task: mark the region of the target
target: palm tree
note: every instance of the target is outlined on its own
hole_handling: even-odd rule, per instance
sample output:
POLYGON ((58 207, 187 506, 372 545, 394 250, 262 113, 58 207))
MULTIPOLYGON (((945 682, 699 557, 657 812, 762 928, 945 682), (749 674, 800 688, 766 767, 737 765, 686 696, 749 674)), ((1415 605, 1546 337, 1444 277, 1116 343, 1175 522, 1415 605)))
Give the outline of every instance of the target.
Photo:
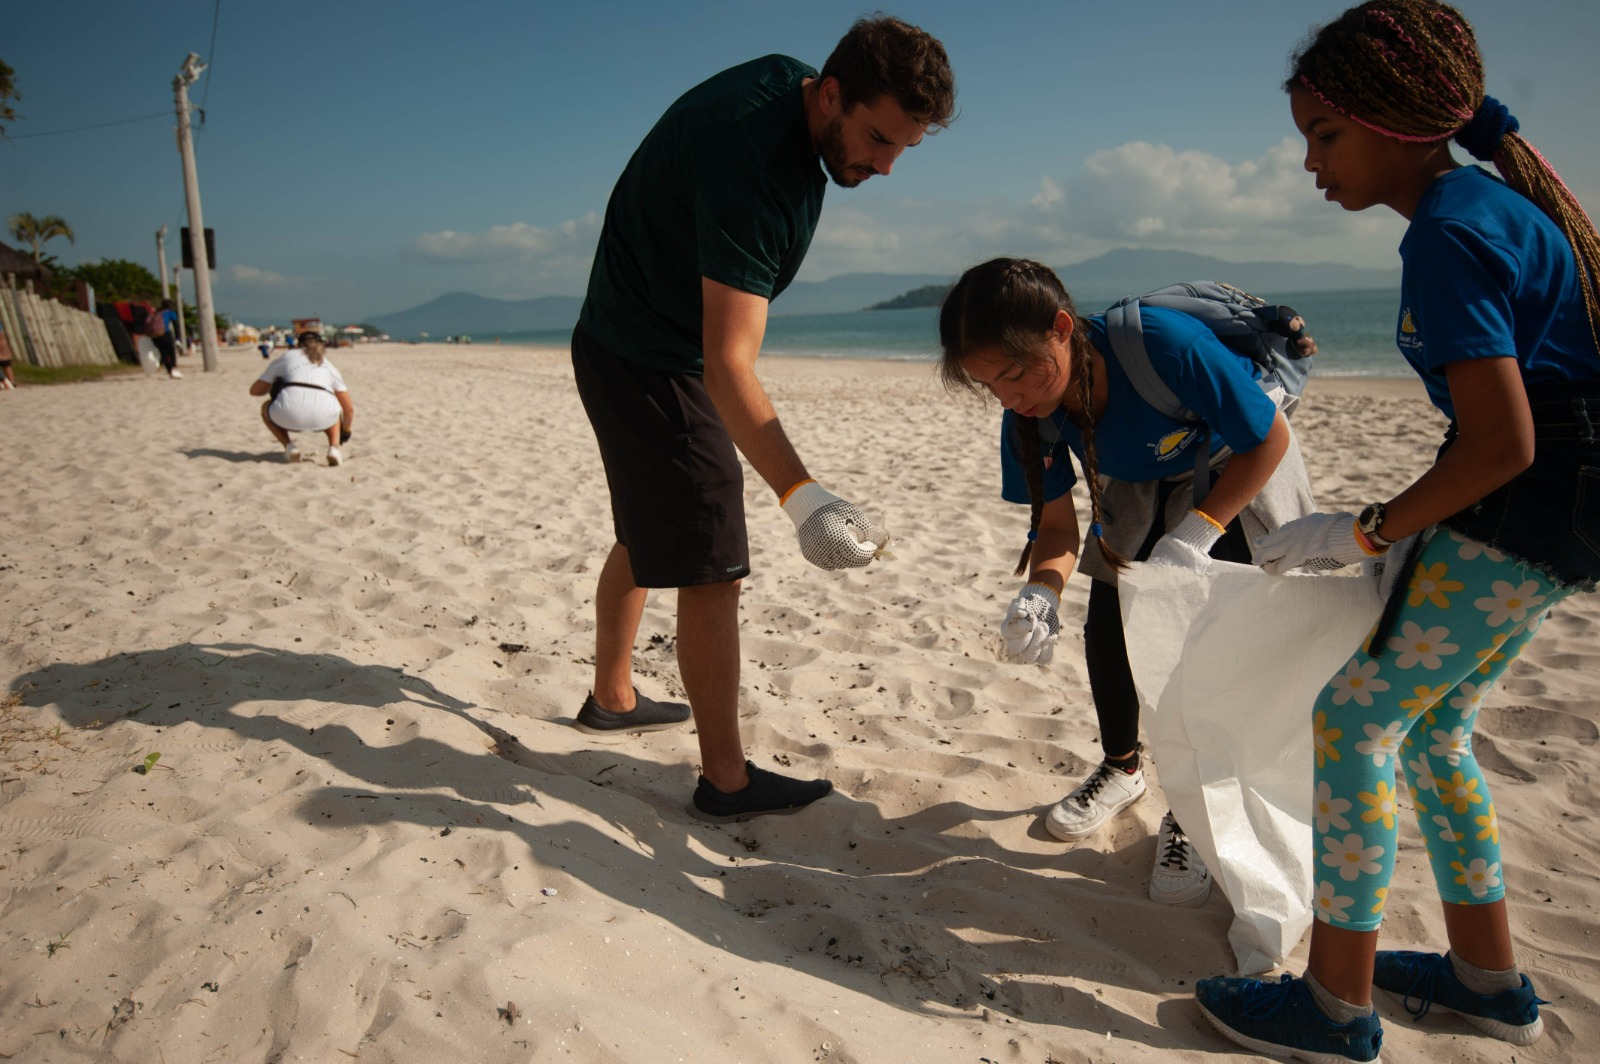
POLYGON ((19 213, 11 216, 9 220, 10 233, 18 242, 31 244, 35 264, 41 264, 42 244, 58 236, 63 236, 71 242, 76 241, 70 226, 59 216, 36 217, 30 213, 19 213))

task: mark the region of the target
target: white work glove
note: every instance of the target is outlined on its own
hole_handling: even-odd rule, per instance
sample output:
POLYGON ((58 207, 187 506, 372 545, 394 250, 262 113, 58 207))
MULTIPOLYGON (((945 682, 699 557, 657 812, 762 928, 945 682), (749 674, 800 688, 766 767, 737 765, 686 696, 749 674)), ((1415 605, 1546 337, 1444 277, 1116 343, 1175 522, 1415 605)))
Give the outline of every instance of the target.
POLYGON ((1059 634, 1060 596, 1045 583, 1029 582, 1010 603, 1001 625, 1002 636, 1010 656, 1025 663, 1049 664, 1053 656, 1053 650, 1059 634))
POLYGON ((871 521, 857 507, 825 490, 812 479, 793 487, 780 505, 794 523, 803 556, 817 567, 830 570, 866 566, 885 544, 871 521))
POLYGON ((1374 557, 1368 557, 1363 560, 1363 576, 1375 590, 1380 602, 1387 603, 1397 580, 1404 579, 1408 584, 1411 574, 1401 572, 1412 545, 1420 532, 1394 542, 1384 554, 1374 557))
POLYGON ((1320 571, 1326 571, 1361 562, 1372 556, 1358 541, 1356 535, 1356 517, 1348 512, 1335 513, 1314 513, 1289 522, 1263 538, 1253 551, 1252 562, 1273 575, 1280 575, 1291 569, 1303 566, 1320 571))
POLYGON ((1146 561, 1151 564, 1160 564, 1185 568, 1199 574, 1205 574, 1212 560, 1209 551, 1223 533, 1215 521, 1198 511, 1191 509, 1181 522, 1158 541, 1146 561))

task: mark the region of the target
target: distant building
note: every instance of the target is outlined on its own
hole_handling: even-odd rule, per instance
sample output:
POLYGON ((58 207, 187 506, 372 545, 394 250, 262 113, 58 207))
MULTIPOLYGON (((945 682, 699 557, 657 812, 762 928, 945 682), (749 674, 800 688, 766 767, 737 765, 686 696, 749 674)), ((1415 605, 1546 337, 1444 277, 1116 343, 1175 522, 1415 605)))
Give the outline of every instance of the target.
POLYGON ((47 283, 54 278, 54 271, 40 264, 36 264, 30 255, 19 251, 0 242, 0 276, 13 275, 19 286, 28 280, 33 280, 36 286, 47 283))

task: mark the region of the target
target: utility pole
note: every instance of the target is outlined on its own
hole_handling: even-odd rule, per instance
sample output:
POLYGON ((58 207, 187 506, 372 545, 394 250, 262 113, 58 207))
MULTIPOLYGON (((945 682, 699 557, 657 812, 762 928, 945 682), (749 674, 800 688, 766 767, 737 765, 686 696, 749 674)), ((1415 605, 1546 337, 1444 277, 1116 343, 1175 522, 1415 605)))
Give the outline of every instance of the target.
POLYGON ((217 339, 210 282, 210 263, 206 253, 205 231, 190 126, 187 87, 197 81, 205 66, 196 53, 190 53, 173 82, 178 123, 178 145, 182 162, 190 230, 191 257, 195 265, 194 271, 196 302, 204 371, 217 370, 217 339))
POLYGON ((158 252, 159 269, 158 274, 161 283, 162 297, 164 301, 170 298, 167 277, 167 268, 164 245, 164 240, 168 229, 167 225, 163 224, 156 232, 156 241, 158 252))
POLYGON ((172 293, 177 309, 177 327, 179 340, 187 350, 186 328, 180 279, 181 267, 175 263, 172 267, 172 293))

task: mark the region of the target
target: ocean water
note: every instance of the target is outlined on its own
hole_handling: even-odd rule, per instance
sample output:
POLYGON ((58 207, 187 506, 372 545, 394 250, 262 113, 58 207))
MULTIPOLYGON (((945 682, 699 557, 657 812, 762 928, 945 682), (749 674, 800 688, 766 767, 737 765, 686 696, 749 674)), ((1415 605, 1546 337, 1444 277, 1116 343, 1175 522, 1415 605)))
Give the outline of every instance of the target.
MULTIPOLYGON (((1306 293, 1273 293, 1268 297, 1298 310, 1320 347, 1312 370, 1315 376, 1408 378, 1412 374, 1394 344, 1399 291, 1386 289, 1306 293)), ((767 354, 824 358, 858 358, 903 361, 932 361, 937 355, 937 308, 800 315, 771 315, 762 352, 767 354)), ((570 339, 570 329, 501 334, 501 341, 566 346, 570 339)), ((1114 295, 1100 298, 1076 296, 1080 312, 1091 313, 1120 298, 1114 295)), ((480 335, 479 343, 491 339, 480 335)))

